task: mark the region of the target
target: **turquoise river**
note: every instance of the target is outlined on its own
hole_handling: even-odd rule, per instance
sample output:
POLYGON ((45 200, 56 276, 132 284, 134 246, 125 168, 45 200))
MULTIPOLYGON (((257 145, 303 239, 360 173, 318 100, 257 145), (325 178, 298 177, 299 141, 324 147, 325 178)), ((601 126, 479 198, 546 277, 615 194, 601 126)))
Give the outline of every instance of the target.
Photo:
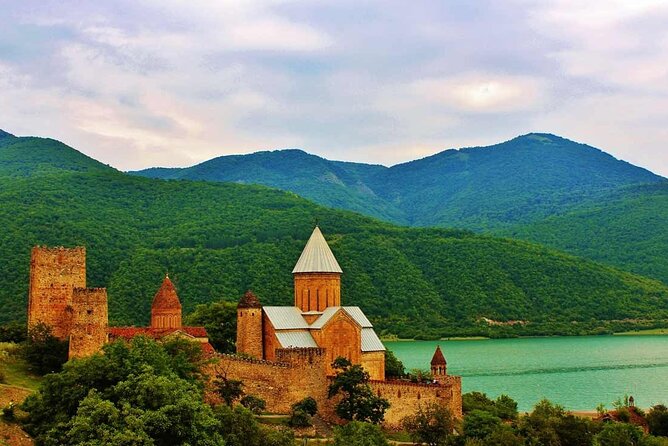
POLYGON ((632 395, 639 407, 647 407, 659 403, 668 404, 668 336, 593 336, 581 337, 530 338, 491 340, 409 341, 385 342, 386 347, 394 352, 408 370, 416 368, 424 369, 428 367, 436 346, 440 345, 448 361, 448 374, 463 376, 463 392, 482 391, 493 397, 506 393, 516 400, 521 411, 529 411, 533 405, 544 397, 571 410, 594 410, 600 402, 611 408, 612 402, 625 395, 632 395))

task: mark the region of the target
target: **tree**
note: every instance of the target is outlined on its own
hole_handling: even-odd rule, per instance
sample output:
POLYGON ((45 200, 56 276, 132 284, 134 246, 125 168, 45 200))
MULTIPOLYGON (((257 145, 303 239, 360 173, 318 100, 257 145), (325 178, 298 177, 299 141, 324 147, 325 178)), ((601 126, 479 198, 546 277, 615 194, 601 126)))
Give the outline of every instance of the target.
POLYGON ((216 393, 222 398, 226 405, 231 407, 234 401, 241 397, 243 394, 243 381, 229 379, 223 375, 218 375, 216 380, 214 382, 216 393))
POLYGON ((225 441, 226 446, 294 446, 294 435, 290 430, 284 429, 276 431, 262 427, 256 420, 252 412, 240 405, 238 405, 233 408, 226 405, 220 405, 214 409, 215 415, 219 422, 221 435, 225 441))
POLYGON ((602 446, 635 446, 640 445, 643 438, 643 432, 636 426, 624 423, 616 423, 607 423, 596 437, 597 445, 602 446))
POLYGON ((26 337, 27 329, 26 324, 15 321, 0 325, 0 342, 7 342, 18 343, 22 342, 26 340, 27 336, 26 337))
POLYGON ((386 350, 385 355, 385 375, 387 379, 398 378, 402 378, 405 374, 405 369, 403 364, 396 356, 391 350, 386 350))
POLYGON ((264 399, 257 397, 253 395, 246 395, 240 400, 240 404, 249 410, 253 413, 257 415, 261 414, 266 408, 266 403, 264 399))
POLYGON ((216 351, 223 353, 235 353, 237 314, 237 307, 236 303, 224 301, 219 301, 207 304, 197 305, 194 311, 186 317, 186 322, 191 325, 197 325, 204 326, 209 337, 209 341, 216 351))
POLYGON ((406 417, 402 422, 403 427, 410 435, 412 440, 416 443, 425 443, 430 446, 438 446, 446 444, 447 439, 452 437, 455 429, 455 423, 451 413, 446 407, 440 404, 430 404, 424 407, 419 407, 417 411, 414 415, 406 417))
POLYGON ((375 395, 368 383, 369 375, 359 364, 353 365, 345 358, 339 357, 331 364, 337 372, 328 390, 328 399, 342 392, 342 396, 335 409, 337 415, 344 420, 377 423, 383 422, 385 412, 390 406, 388 401, 375 395))
POLYGON ((650 432, 652 435, 668 437, 668 408, 664 405, 654 405, 651 409, 647 415, 647 421, 649 425, 650 432))
POLYGON ((306 397, 292 406, 292 410, 301 410, 308 414, 308 415, 313 416, 317 413, 318 409, 316 400, 311 397, 306 397))
MULTIPOLYGON (((39 391, 29 396, 22 405, 22 409, 28 413, 25 428, 39 444, 49 439, 57 438, 64 442, 68 431, 74 427, 67 424, 77 415, 82 403, 94 390, 103 401, 111 401, 118 410, 121 417, 134 417, 132 413, 123 410, 120 401, 122 384, 146 375, 165 378, 176 386, 179 393, 187 390, 188 399, 198 404, 203 400, 202 387, 195 378, 181 362, 185 360, 182 355, 171 356, 162 345, 147 337, 139 336, 128 342, 119 340, 104 346, 103 352, 65 364, 62 372, 48 375, 43 379, 39 391)), ((137 386, 132 391, 138 392, 142 390, 146 406, 151 401, 160 401, 151 397, 151 386, 137 386)), ((91 407, 99 407, 93 400, 91 407)))
POLYGON ((23 354, 26 360, 37 374, 43 375, 48 373, 59 372, 68 359, 68 342, 59 339, 53 336, 51 327, 41 322, 30 328, 23 350, 23 354))
POLYGON ((334 446, 387 446, 388 442, 379 426, 373 424, 355 421, 351 421, 345 425, 335 427, 334 432, 334 446))
POLYGON ((463 424, 463 433, 466 438, 476 438, 484 440, 496 430, 498 429, 501 424, 501 419, 498 417, 488 412, 480 410, 474 410, 465 416, 463 424))

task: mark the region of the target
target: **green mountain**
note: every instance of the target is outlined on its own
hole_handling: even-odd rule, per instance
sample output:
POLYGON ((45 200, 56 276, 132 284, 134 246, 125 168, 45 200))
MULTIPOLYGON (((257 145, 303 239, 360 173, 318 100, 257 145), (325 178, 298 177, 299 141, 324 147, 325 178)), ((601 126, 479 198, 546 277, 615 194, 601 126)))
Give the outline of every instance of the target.
POLYGON ((663 178, 646 170, 618 160, 598 149, 549 134, 528 134, 494 146, 445 151, 426 158, 390 167, 330 161, 301 151, 289 150, 220 157, 189 168, 179 169, 149 169, 132 173, 137 175, 167 179, 183 179, 260 184, 293 192, 325 205, 359 212, 395 223, 416 226, 458 227, 475 230, 495 230, 539 220, 549 216, 559 214, 609 191, 627 185, 664 182, 663 178))
POLYGON ((664 324, 668 316, 668 287, 662 283, 528 243, 478 235, 465 231, 398 227, 353 213, 321 207, 293 194, 259 186, 183 181, 167 181, 131 176, 94 163, 71 148, 38 138, 19 138, 10 146, 0 146, 0 303, 0 322, 25 317, 30 248, 35 245, 87 246, 89 286, 108 286, 112 322, 146 324, 150 313, 150 302, 167 270, 176 283, 187 313, 197 304, 223 298, 235 302, 246 289, 253 289, 265 304, 290 304, 292 300, 291 270, 317 218, 345 272, 343 279, 343 300, 348 304, 361 305, 380 331, 406 337, 475 334, 526 334, 589 333, 622 326, 664 324), (483 317, 498 321, 529 321, 527 325, 490 327, 480 321, 483 317), (55 158, 33 157, 32 153, 51 153, 55 158), (17 159, 22 152, 26 156, 23 164, 17 159))
POLYGON ((456 227, 539 242, 545 245, 668 282, 668 243, 664 234, 668 234, 668 219, 659 219, 657 215, 668 215, 668 204, 660 193, 668 184, 664 178, 615 158, 598 149, 549 134, 529 134, 494 146, 445 151, 430 157, 387 168, 380 166, 334 162, 293 150, 257 153, 252 155, 220 157, 186 169, 150 169, 134 173, 141 176, 262 184, 296 193, 327 206, 351 210, 395 223, 416 226, 456 227))

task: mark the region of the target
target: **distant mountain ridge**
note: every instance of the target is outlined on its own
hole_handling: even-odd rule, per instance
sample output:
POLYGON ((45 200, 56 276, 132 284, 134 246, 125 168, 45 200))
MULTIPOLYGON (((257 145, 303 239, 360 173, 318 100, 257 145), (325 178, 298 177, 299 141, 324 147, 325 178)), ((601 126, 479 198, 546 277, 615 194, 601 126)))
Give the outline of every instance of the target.
MULTIPOLYGON (((253 289, 265 305, 289 305, 293 300, 292 269, 317 218, 343 270, 342 297, 348 305, 361 305, 380 333, 435 338, 458 335, 585 334, 668 324, 668 287, 663 283, 526 242, 484 236, 461 230, 399 227, 354 213, 322 207, 291 193, 260 186, 198 181, 167 181, 131 176, 108 167, 60 143, 46 138, 16 138, 9 145, 0 143, 0 267, 0 322, 25 317, 30 249, 34 245, 86 246, 89 285, 108 287, 110 320, 118 324, 145 324, 152 298, 167 270, 176 284, 186 313, 197 304, 222 299, 235 302, 247 289, 253 289), (499 321, 522 320, 527 324, 489 326, 483 318, 499 321)), ((354 181, 354 172, 349 172, 346 181, 354 181)))
POLYGON ((447 150, 425 158, 389 167, 327 160, 299 150, 288 150, 219 157, 188 168, 178 169, 149 169, 130 173, 143 176, 166 179, 183 179, 260 184, 293 192, 325 205, 359 212, 395 223, 414 226, 433 226, 456 227, 478 230, 495 230, 534 221, 557 214, 609 190, 635 184, 659 183, 666 180, 649 171, 618 160, 601 150, 549 134, 528 134, 494 146, 447 150))

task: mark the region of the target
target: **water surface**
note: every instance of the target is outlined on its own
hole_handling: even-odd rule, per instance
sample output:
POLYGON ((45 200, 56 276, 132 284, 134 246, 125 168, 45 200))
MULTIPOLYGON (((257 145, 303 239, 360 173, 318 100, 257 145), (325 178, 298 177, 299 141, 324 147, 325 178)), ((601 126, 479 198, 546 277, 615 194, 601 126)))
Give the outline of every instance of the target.
POLYGON ((625 395, 632 395, 639 407, 647 407, 659 403, 668 404, 668 336, 593 336, 587 337, 525 338, 521 339, 446 341, 385 342, 386 347, 394 351, 407 368, 427 368, 437 345, 441 346, 448 363, 448 374, 463 376, 463 392, 482 391, 493 397, 506 393, 518 401, 520 411, 530 410, 533 405, 544 397, 571 410, 594 410, 600 402, 611 408, 613 401, 625 395))

